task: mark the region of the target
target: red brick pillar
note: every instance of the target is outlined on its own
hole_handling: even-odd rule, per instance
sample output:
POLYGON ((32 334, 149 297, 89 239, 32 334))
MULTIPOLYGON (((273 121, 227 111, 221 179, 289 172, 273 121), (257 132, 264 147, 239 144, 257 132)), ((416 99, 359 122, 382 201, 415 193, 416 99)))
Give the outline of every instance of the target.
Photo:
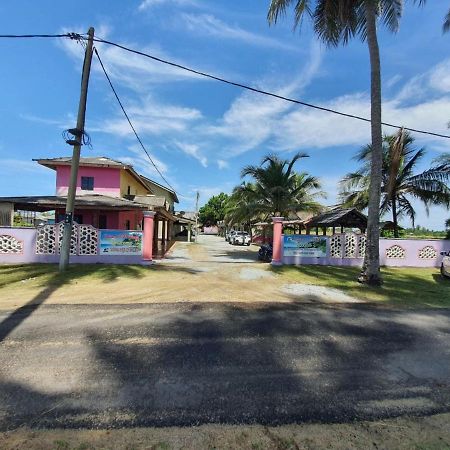
POLYGON ((144 211, 144 219, 143 242, 143 261, 152 261, 153 249, 153 242, 154 224, 154 220, 155 212, 151 211, 144 211))
POLYGON ((273 225, 273 250, 272 265, 282 265, 282 244, 283 222, 284 217, 272 217, 273 225))

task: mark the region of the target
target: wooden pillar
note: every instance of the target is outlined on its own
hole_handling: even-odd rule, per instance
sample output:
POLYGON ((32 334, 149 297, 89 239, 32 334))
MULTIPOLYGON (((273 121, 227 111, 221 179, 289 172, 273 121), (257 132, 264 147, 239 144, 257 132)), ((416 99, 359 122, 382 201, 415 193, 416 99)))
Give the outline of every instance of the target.
POLYGON ((333 226, 333 231, 332 229, 333 236, 335 233, 335 226, 333 226))
MULTIPOLYGON (((157 249, 158 242, 159 228, 159 220, 155 218, 154 223, 154 229, 153 238, 154 248, 157 249)), ((144 214, 144 218, 145 220, 145 216, 144 214)))
POLYGON ((316 226, 316 230, 315 234, 318 235, 319 233, 319 228, 320 227, 316 226))
POLYGON ((341 234, 345 233, 344 232, 344 228, 341 224, 341 234))
POLYGON ((162 222, 162 243, 165 244, 166 240, 166 222, 165 218, 162 222))
POLYGON ((323 227, 323 236, 327 236, 326 235, 327 228, 325 227, 323 227))

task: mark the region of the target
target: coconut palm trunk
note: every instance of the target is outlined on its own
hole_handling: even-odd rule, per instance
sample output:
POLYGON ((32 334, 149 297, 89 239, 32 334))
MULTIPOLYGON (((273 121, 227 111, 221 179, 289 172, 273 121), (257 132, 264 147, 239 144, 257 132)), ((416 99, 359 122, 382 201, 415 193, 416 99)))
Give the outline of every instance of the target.
POLYGON ((363 269, 362 276, 365 282, 371 285, 377 285, 381 284, 381 280, 379 268, 379 238, 380 234, 379 227, 380 208, 382 173, 382 135, 381 112, 381 70, 380 57, 376 26, 377 15, 375 2, 371 0, 366 0, 365 5, 365 9, 367 32, 367 40, 370 57, 371 73, 371 134, 372 140, 371 167, 371 173, 369 195, 368 218, 366 260, 363 269))
POLYGON ((399 238, 398 223, 397 205, 395 196, 392 199, 392 213, 394 232, 394 238, 399 238))

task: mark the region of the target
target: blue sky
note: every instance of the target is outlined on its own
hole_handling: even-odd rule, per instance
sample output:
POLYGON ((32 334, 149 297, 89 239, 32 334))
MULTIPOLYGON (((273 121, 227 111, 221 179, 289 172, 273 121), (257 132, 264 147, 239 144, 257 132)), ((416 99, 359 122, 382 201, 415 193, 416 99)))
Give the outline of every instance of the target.
MULTIPOLYGON (((64 31, 86 32, 92 24, 98 36, 201 70, 267 90, 355 114, 369 116, 369 65, 366 45, 357 40, 343 48, 329 49, 317 42, 307 21, 299 31, 292 32, 292 15, 270 28, 266 19, 268 1, 254 0, 102 0, 77 2, 45 0, 3 0, 0 4, 0 33, 58 33, 64 31)), ((368 124, 300 107, 201 78, 101 44, 97 48, 132 119, 151 154, 180 197, 179 209, 193 210, 196 190, 200 191, 202 204, 213 194, 230 191, 240 182, 239 171, 245 165, 258 163, 266 153, 275 152, 288 159, 297 151, 307 152, 311 157, 303 160, 296 167, 321 178, 329 205, 336 201, 337 183, 344 174, 356 167, 352 158, 356 150, 371 140, 368 124)), ((66 40, 0 40, 1 72, 0 196, 53 194, 55 186, 54 172, 36 165, 31 158, 71 155, 71 148, 64 143, 60 132, 75 125, 83 50, 79 44, 66 40)), ((421 10, 407 1, 400 31, 393 36, 380 27, 380 44, 382 55, 384 121, 448 134, 447 124, 450 120, 450 34, 441 35, 442 20, 449 6, 447 0, 434 0, 421 10)), ((91 77, 85 129, 91 134, 93 148, 83 148, 83 156, 106 156, 130 163, 145 174, 161 182, 140 148, 122 115, 96 62, 91 77)), ((433 158, 450 149, 450 141, 417 135, 417 145, 427 147, 428 153, 419 169, 425 169, 433 158)), ((432 208, 430 216, 418 205, 418 224, 441 230, 449 213, 443 208, 432 208)))

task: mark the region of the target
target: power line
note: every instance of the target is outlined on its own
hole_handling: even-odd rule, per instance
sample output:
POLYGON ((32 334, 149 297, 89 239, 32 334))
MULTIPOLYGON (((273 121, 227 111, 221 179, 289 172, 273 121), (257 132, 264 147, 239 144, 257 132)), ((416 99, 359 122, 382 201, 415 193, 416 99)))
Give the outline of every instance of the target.
POLYGON ((0 38, 18 38, 16 39, 25 38, 68 38, 76 40, 83 38, 85 38, 86 34, 86 33, 81 34, 72 32, 68 33, 60 34, 23 34, 19 35, 15 34, 2 34, 1 33, 0 38))
MULTIPOLYGON (((108 40, 95 38, 94 41, 110 45, 119 48, 128 52, 136 54, 170 66, 175 67, 194 74, 211 79, 257 93, 272 97, 296 104, 322 111, 328 112, 337 115, 370 123, 371 119, 364 117, 342 112, 337 110, 320 106, 280 95, 267 91, 256 88, 240 83, 232 81, 173 62, 136 50, 108 40)), ((422 130, 406 127, 385 122, 382 122, 382 125, 389 127, 406 130, 417 133, 443 138, 450 139, 450 135, 446 135, 438 133, 422 130)))
MULTIPOLYGON (((207 78, 257 93, 275 98, 299 105, 345 117, 370 123, 371 119, 320 106, 280 95, 226 79, 204 72, 145 53, 105 39, 94 38, 95 42, 107 44, 121 49, 153 60, 207 78)), ((0 38, 68 38, 79 41, 88 39, 85 34, 73 33, 57 34, 0 35, 0 38)), ((382 121, 382 125, 393 128, 402 129, 417 133, 443 138, 450 139, 450 135, 446 135, 438 133, 397 125, 382 121)))
POLYGON ((98 59, 102 69, 113 92, 127 120, 139 143, 146 154, 151 163, 161 177, 170 189, 176 193, 175 189, 173 188, 161 172, 153 160, 150 155, 139 136, 128 115, 117 93, 107 72, 98 52, 96 48, 93 49, 98 59))

